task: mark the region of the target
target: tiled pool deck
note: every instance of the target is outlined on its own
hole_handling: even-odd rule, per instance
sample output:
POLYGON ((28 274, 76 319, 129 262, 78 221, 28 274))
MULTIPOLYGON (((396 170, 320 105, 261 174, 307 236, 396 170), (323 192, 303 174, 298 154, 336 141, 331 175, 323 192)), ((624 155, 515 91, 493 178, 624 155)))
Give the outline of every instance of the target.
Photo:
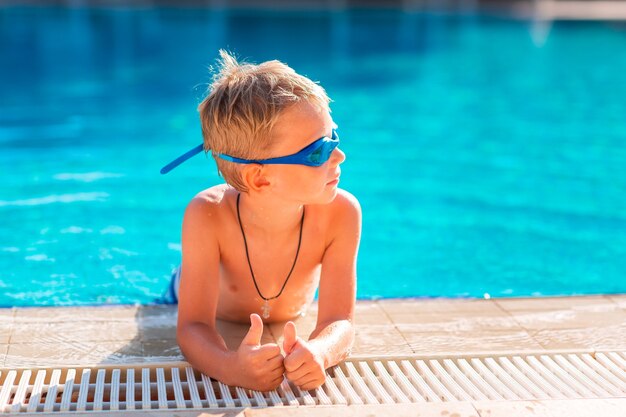
MULTIPOLYGON (((600 295, 600 296, 477 300, 459 299, 392 299, 358 302, 356 312, 356 341, 352 357, 366 357, 392 355, 467 355, 487 353, 626 350, 626 295, 600 295)), ((176 306, 97 306, 93 307, 0 309, 0 368, 100 365, 104 364, 179 361, 183 359, 175 341, 176 306)), ((606 400, 525 401, 492 403, 466 402, 437 404, 399 405, 379 410, 371 406, 363 407, 349 406, 341 410, 318 407, 299 410, 297 415, 315 416, 336 415, 393 415, 447 416, 506 417, 534 415, 557 416, 626 416, 626 398, 606 400)), ((236 348, 247 330, 246 326, 220 323, 222 333, 229 347, 236 348)), ((263 416, 286 415, 294 413, 293 409, 274 409, 268 408, 230 412, 220 411, 217 415, 263 416)), ((312 305, 308 315, 296 322, 300 335, 308 335, 315 325, 316 305, 312 305)), ((264 341, 282 341, 282 325, 270 325, 265 328, 264 341)), ((199 415, 199 412, 177 412, 176 415, 199 415)))

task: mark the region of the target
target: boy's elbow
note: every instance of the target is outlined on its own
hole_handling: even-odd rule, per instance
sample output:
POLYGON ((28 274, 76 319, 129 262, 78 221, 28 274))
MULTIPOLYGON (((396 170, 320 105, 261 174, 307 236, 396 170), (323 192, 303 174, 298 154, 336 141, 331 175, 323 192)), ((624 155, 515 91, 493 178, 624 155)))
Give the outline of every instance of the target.
POLYGON ((179 347, 184 356, 188 357, 187 353, 190 351, 190 345, 193 344, 197 334, 202 332, 201 327, 206 326, 202 323, 186 322, 180 322, 177 324, 176 333, 176 340, 179 347))
POLYGON ((187 358, 188 355, 186 354, 187 350, 187 345, 190 338, 189 325, 185 323, 185 324, 178 323, 176 330, 176 340, 179 347, 184 357, 187 358))

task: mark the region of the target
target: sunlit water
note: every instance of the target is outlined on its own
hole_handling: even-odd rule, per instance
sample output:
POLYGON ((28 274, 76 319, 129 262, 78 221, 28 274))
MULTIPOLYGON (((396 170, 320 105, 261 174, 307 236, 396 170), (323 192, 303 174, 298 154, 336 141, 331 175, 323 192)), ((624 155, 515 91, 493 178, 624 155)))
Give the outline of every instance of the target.
POLYGON ((505 296, 626 292, 626 53, 625 26, 599 23, 556 23, 543 39, 530 23, 485 17, 402 14, 398 12, 265 12, 158 9, 118 10, 97 9, 1 8, 0 13, 0 223, 0 305, 43 305, 152 302, 164 292, 170 272, 180 261, 180 227, 184 207, 195 193, 220 181, 213 162, 200 155, 164 177, 157 173, 163 164, 201 141, 196 107, 211 77, 207 69, 223 46, 254 62, 277 58, 322 84, 334 100, 332 108, 347 156, 340 185, 359 197, 364 213, 358 288, 359 298, 413 296, 505 296))

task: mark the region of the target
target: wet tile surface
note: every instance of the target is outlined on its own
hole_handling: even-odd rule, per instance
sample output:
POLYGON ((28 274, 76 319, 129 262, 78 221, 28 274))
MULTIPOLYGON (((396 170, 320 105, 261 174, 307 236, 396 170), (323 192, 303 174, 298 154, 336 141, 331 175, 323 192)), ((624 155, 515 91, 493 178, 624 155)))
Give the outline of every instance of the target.
POLYGON ((450 299, 438 298, 430 299, 413 298, 411 299, 382 299, 377 302, 381 308, 387 312, 392 319, 395 315, 414 314, 437 314, 454 312, 459 315, 478 314, 482 315, 489 314, 501 314, 502 312, 493 300, 473 299, 450 299))
POLYGON ((78 340, 84 342, 115 341, 124 341, 137 337, 138 333, 138 325, 133 321, 116 322, 102 321, 82 321, 76 322, 66 321, 64 322, 52 322, 46 323, 42 322, 20 323, 16 323, 11 336, 11 344, 17 344, 33 342, 45 344, 54 344, 71 343, 78 340))
POLYGON ((34 366, 41 367, 67 365, 89 365, 105 363, 129 363, 143 356, 143 351, 140 343, 129 343, 125 341, 89 342, 76 341, 61 343, 36 343, 10 344, 5 363, 5 367, 17 367, 34 366))
POLYGON ((481 417, 550 417, 546 407, 537 401, 483 401, 472 403, 481 417))
POLYGON ((0 344, 8 344, 10 341, 11 336, 13 332, 14 326, 10 323, 0 323, 0 344))
POLYGON ((466 354, 470 352, 501 352, 518 351, 523 352, 543 350, 542 346, 537 342, 525 331, 470 331, 465 330, 444 332, 445 331, 429 332, 424 332, 421 325, 398 325, 398 329, 408 342, 413 353, 427 355, 444 353, 453 354, 466 354))
POLYGON ((497 300, 496 303, 509 312, 515 321, 525 329, 532 331, 548 329, 581 329, 593 327, 609 327, 626 323, 626 312, 616 303, 606 297, 600 296, 568 299, 556 298, 545 298, 510 300, 497 300))
POLYGON ((306 408, 302 407, 295 410, 293 408, 281 407, 276 407, 261 409, 252 409, 246 410, 245 417, 277 417, 290 416, 294 415, 304 417, 369 417, 380 416, 409 417, 479 417, 478 413, 471 403, 467 402, 459 402, 457 403, 434 403, 412 404, 368 405, 352 405, 348 407, 322 407, 306 408))
POLYGON ((615 294, 617 295, 612 295, 606 296, 609 300, 619 306, 622 310, 626 311, 626 294, 621 294, 619 295, 615 294))
POLYGON ((0 324, 7 323, 12 323, 15 313, 16 308, 0 308, 0 324))
POLYGON ((104 305, 102 306, 64 307, 35 307, 17 308, 15 312, 15 322, 21 323, 38 322, 70 322, 124 320, 134 320, 138 310, 145 308, 144 306, 136 306, 120 305, 110 306, 104 305))
MULTIPOLYGON (((363 301, 357 303, 355 318, 356 338, 352 356, 457 354, 520 351, 537 351, 561 349, 608 350, 626 349, 626 295, 608 295, 601 296, 479 300, 473 299, 414 299, 363 301)), ((176 343, 177 306, 110 306, 0 309, 0 363, 7 367, 15 366, 63 364, 177 361, 184 359, 176 343)), ((250 326, 219 321, 218 328, 229 348, 236 350, 250 326)), ((305 316, 295 321, 299 336, 306 340, 315 327, 318 307, 314 303, 305 316)), ((262 343, 282 343, 283 323, 265 325, 262 343)))
POLYGON ((355 341, 351 356, 352 357, 386 355, 406 355, 414 353, 409 344, 398 328, 392 325, 355 325, 355 341))
POLYGON ((554 350, 557 349, 572 349, 576 348, 581 349, 606 350, 626 350, 626 322, 619 325, 606 326, 602 325, 596 328, 591 327, 574 329, 548 329, 539 331, 531 336, 535 340, 546 349, 554 350))
POLYGON ((545 297, 523 298, 504 298, 494 299, 493 302, 505 310, 510 312, 523 311, 550 311, 577 308, 581 308, 605 305, 613 303, 604 296, 600 295, 595 296, 573 297, 545 297))
POLYGON ((169 340, 153 340, 142 343, 142 356, 144 360, 148 362, 171 361, 183 361, 184 358, 175 340, 169 340))
POLYGON ((424 332, 456 332, 471 331, 475 332, 480 331, 506 331, 515 332, 525 330, 513 318, 506 314, 502 313, 493 315, 489 314, 464 314, 452 311, 447 313, 437 313, 417 315, 413 316, 409 315, 404 315, 393 316, 394 323, 399 326, 407 325, 419 328, 424 332))
POLYGON ((0 344, 0 366, 4 366, 8 350, 9 345, 7 344, 0 344))
POLYGON ((384 308, 382 301, 359 301, 354 319, 354 323, 357 325, 393 325, 394 322, 384 308))
POLYGON ((481 417, 530 417, 534 416, 549 417, 626 417, 626 399, 588 399, 586 400, 560 400, 538 401, 508 401, 486 402, 474 402, 473 404, 481 417))

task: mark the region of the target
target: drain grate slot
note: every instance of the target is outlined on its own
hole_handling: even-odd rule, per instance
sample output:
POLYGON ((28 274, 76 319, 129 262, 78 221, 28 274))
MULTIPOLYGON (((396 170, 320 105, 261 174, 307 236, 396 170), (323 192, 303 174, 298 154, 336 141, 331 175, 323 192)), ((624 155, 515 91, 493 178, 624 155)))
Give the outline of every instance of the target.
POLYGON ((152 364, 148 366, 113 366, 74 368, 0 369, 0 412, 13 414, 47 412, 151 410, 262 407, 274 406, 284 407, 435 402, 598 398, 626 397, 626 352, 568 353, 436 358, 411 357, 352 359, 328 370, 326 383, 315 390, 303 391, 286 379, 275 391, 261 392, 228 386, 194 370, 185 363, 152 364))

